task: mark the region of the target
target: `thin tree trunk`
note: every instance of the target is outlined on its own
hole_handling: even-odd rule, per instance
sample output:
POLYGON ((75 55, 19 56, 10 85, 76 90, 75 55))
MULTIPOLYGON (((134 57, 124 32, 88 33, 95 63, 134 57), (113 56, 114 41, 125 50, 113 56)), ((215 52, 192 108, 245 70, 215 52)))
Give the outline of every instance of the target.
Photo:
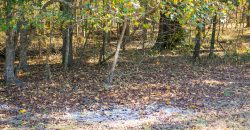
POLYGON ((244 6, 242 10, 242 14, 241 21, 242 21, 240 25, 241 27, 241 35, 245 34, 244 33, 244 22, 245 24, 244 20, 245 8, 244 6))
POLYGON ((235 28, 239 27, 238 26, 238 9, 239 7, 237 5, 235 13, 235 28))
POLYGON ((248 1, 248 7, 246 16, 247 24, 246 26, 247 28, 250 27, 250 13, 249 15, 250 9, 250 1, 248 1))
POLYGON ((247 23, 246 28, 249 28, 250 26, 250 15, 248 15, 247 18, 247 23))
MULTIPOLYGON (((107 41, 107 34, 106 30, 101 31, 104 33, 102 33, 103 37, 103 41, 100 51, 99 58, 99 62, 100 64, 103 60, 104 62, 105 56, 105 48, 107 41)), ((106 14, 106 9, 107 3, 105 3, 105 0, 102 0, 103 8, 103 14, 101 15, 105 16, 106 14)), ((105 28, 106 24, 106 22, 103 23, 103 28, 105 28)))
MULTIPOLYGON (((50 64, 50 53, 51 49, 50 51, 51 48, 50 48, 52 45, 53 31, 52 19, 51 21, 50 19, 50 41, 49 46, 46 41, 47 40, 44 39, 47 51, 46 52, 46 79, 49 80, 50 80, 52 76, 51 75, 51 71, 50 66, 49 62, 50 64)), ((45 30, 44 29, 44 34, 45 34, 45 30)), ((44 36, 45 39, 45 35, 44 36)))
POLYGON ((119 54, 120 49, 123 42, 123 40, 127 26, 127 20, 125 19, 124 23, 125 23, 123 27, 122 33, 121 35, 117 46, 115 55, 114 60, 112 66, 112 67, 108 76, 105 80, 104 83, 104 88, 107 89, 111 88, 112 87, 112 83, 114 74, 115 68, 116 65, 118 60, 119 54))
MULTIPOLYGON (((105 48, 106 44, 108 41, 108 33, 104 31, 103 32, 103 41, 100 51, 99 59, 99 63, 103 62, 105 58, 105 48)), ((105 26, 105 25, 104 24, 104 26, 105 26)))
POLYGON ((124 51, 126 50, 126 44, 128 43, 129 40, 129 35, 130 35, 130 26, 128 20, 126 23, 125 22, 123 23, 123 27, 126 26, 125 34, 124 34, 124 40, 122 45, 122 49, 124 51), (126 24, 126 25, 125 25, 126 24))
POLYGON ((70 43, 70 27, 68 27, 66 33, 66 40, 64 48, 65 48, 64 55, 64 69, 67 70, 69 65, 69 51, 70 47, 69 49, 70 43))
POLYGON ((189 41, 189 45, 191 45, 192 41, 192 26, 190 26, 189 29, 189 39, 188 37, 189 41))
MULTIPOLYGON (((143 28, 143 47, 142 47, 144 51, 145 47, 145 43, 147 42, 147 37, 148 31, 147 33, 147 28, 143 28)), ((149 2, 145 1, 143 3, 145 9, 145 13, 148 9, 148 3, 149 2)), ((148 23, 146 17, 145 17, 143 21, 143 24, 147 24, 148 23)))
POLYGON ((71 26, 68 26, 67 28, 63 30, 63 41, 62 56, 62 61, 64 68, 65 69, 66 69, 71 66, 72 66, 73 62, 73 57, 72 42, 73 32, 71 31, 73 31, 71 26))
MULTIPOLYGON (((69 69, 67 68, 73 65, 73 50, 72 45, 73 31, 73 27, 72 25, 68 25, 67 28, 62 29, 63 40, 62 57, 62 63, 64 67, 65 70, 69 69)), ((73 10, 67 5, 63 4, 60 5, 60 10, 64 12, 63 13, 64 17, 69 18, 73 19, 72 18, 73 14, 73 10)), ((68 2, 75 2, 72 0, 65 0, 68 2)))
POLYGON ((200 27, 195 28, 197 29, 196 38, 195 37, 196 40, 194 49, 193 58, 194 64, 197 60, 198 58, 199 60, 200 53, 201 39, 201 31, 200 27))
POLYGON ((217 18, 217 12, 213 17, 213 22, 212 26, 213 24, 212 29, 212 34, 210 44, 210 52, 209 57, 212 57, 214 55, 215 45, 214 47, 215 43, 215 38, 216 32, 217 18))
POLYGON ((40 41, 38 42, 39 50, 39 57, 43 56, 42 55, 42 41, 40 41))
POLYGON ((216 41, 219 42, 220 35, 221 31, 221 25, 220 18, 221 20, 220 16, 217 21, 218 21, 219 24, 218 29, 217 37, 216 41))

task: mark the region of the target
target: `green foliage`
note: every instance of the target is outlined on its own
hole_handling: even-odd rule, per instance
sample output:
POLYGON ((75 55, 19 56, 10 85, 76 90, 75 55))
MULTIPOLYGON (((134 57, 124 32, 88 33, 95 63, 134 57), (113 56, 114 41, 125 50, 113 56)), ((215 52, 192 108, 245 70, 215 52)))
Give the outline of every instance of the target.
POLYGON ((42 28, 42 21, 45 20, 49 22, 52 18, 56 27, 65 27, 69 25, 73 25, 79 23, 83 25, 86 24, 85 20, 80 18, 86 18, 89 24, 93 25, 93 29, 101 29, 107 31, 111 29, 114 22, 122 23, 125 18, 131 21, 132 26, 137 26, 141 25, 145 28, 150 28, 150 24, 146 24, 142 25, 142 21, 140 21, 140 16, 148 15, 147 18, 148 21, 158 21, 160 16, 156 13, 162 12, 166 14, 170 18, 173 20, 178 20, 182 27, 185 28, 191 26, 198 27, 196 26, 202 27, 206 24, 210 22, 215 12, 222 16, 226 16, 228 10, 230 10, 235 6, 241 4, 239 0, 198 0, 200 1, 192 0, 173 0, 165 1, 167 0, 160 1, 160 7, 157 7, 158 0, 146 1, 151 10, 153 7, 157 8, 155 12, 150 14, 146 14, 149 10, 148 8, 147 11, 144 4, 146 0, 105 0, 101 1, 95 0, 91 1, 87 0, 82 3, 74 4, 71 0, 66 0, 72 5, 70 6, 62 2, 61 3, 57 2, 52 3, 43 11, 43 6, 49 1, 43 0, 39 1, 25 0, 4 0, 0 2, 0 12, 0 30, 4 31, 9 28, 16 29, 16 25, 18 21, 22 18, 28 21, 28 25, 32 25, 38 28, 42 28), (74 15, 74 11, 77 10, 74 5, 80 5, 84 5, 79 8, 81 11, 79 15, 74 15))

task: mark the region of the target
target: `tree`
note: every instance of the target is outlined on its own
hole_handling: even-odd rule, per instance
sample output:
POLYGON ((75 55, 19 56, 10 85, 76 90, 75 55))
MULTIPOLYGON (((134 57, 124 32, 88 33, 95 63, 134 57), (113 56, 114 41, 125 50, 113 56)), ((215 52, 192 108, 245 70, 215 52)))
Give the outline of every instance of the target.
MULTIPOLYGON (((62 27, 62 36, 63 40, 62 55, 62 62, 64 66, 65 70, 66 69, 71 66, 72 66, 73 62, 73 50, 72 46, 73 32, 73 27, 74 26, 70 25, 70 21, 69 23, 64 23, 66 24, 65 26, 67 27, 62 27)), ((67 5, 61 2, 60 9, 63 13, 63 17, 67 20, 71 20, 73 16, 73 10, 67 5)), ((66 2, 74 2, 71 0, 66 0, 66 2)), ((65 20, 64 22, 66 22, 65 20)))
POLYGON ((217 13, 216 13, 213 18, 212 30, 212 34, 210 44, 210 50, 209 57, 212 57, 214 54, 215 46, 214 48, 215 40, 216 27, 217 23, 217 13))
POLYGON ((201 40, 201 27, 197 26, 196 31, 195 44, 193 56, 193 61, 195 62, 200 58, 200 54, 201 40))
POLYGON ((156 42, 153 48, 160 51, 165 50, 165 49, 170 50, 174 48, 177 44, 183 42, 185 38, 184 35, 184 29, 182 29, 180 23, 179 24, 178 20, 173 20, 165 15, 165 13, 161 13, 160 15, 160 19, 159 28, 158 37, 156 42))
POLYGON ((250 27, 250 13, 249 15, 250 9, 250 0, 248 0, 247 3, 247 8, 248 6, 247 11, 248 13, 246 15, 247 23, 246 27, 250 27))
POLYGON ((4 24, 6 25, 2 25, 2 29, 4 29, 6 33, 7 38, 6 41, 5 58, 6 56, 5 62, 5 66, 4 79, 7 84, 15 84, 17 83, 17 79, 16 78, 14 69, 15 53, 15 45, 16 31, 14 28, 15 25, 16 27, 16 22, 11 24, 11 20, 12 22, 16 14, 14 13, 14 9, 16 5, 16 2, 11 0, 12 1, 7 1, 5 0, 2 4, 7 8, 4 8, 5 13, 3 17, 7 20, 5 22, 4 24))
POLYGON ((29 41, 27 25, 27 21, 23 20, 22 22, 22 26, 20 30, 20 45, 19 60, 19 64, 18 69, 25 70, 26 70, 28 66, 27 59, 28 58, 27 55, 29 41))

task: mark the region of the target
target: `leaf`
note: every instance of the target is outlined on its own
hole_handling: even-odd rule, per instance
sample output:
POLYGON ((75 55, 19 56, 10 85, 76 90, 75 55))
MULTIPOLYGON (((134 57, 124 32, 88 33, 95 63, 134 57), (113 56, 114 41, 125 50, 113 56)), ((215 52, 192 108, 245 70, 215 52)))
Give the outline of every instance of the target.
POLYGON ((151 26, 149 24, 143 24, 143 28, 147 29, 151 26))
POLYGON ((134 25, 138 27, 139 26, 139 22, 137 21, 133 23, 135 24, 134 25))
POLYGON ((20 114, 24 114, 28 111, 26 109, 22 109, 20 110, 19 111, 20 114))
POLYGON ((171 100, 170 99, 166 99, 166 105, 171 105, 171 100))
POLYGON ((223 93, 223 95, 227 97, 231 95, 230 94, 229 90, 225 89, 223 93))
POLYGON ((189 106, 191 107, 189 108, 196 109, 197 107, 197 106, 193 104, 189 106))

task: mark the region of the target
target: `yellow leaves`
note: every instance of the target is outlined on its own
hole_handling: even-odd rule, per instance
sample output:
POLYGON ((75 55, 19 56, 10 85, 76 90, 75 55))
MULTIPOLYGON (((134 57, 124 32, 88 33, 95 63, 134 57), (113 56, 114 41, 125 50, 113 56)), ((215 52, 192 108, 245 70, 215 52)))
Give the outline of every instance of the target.
POLYGON ((134 6, 133 5, 132 2, 128 2, 127 6, 130 7, 134 6))
POLYGON ((170 16, 171 12, 166 12, 165 14, 168 18, 170 16))
POLYGON ((197 107, 197 106, 193 104, 189 106, 191 109, 196 109, 197 107))
POLYGON ((175 0, 173 1, 175 5, 176 4, 180 1, 178 0, 175 0))
POLYGON ((187 19, 190 19, 191 15, 191 12, 188 12, 186 16, 187 19))
POLYGON ((137 21, 136 22, 135 20, 134 25, 138 27, 140 23, 137 21))
POLYGON ((125 3, 124 6, 125 7, 129 8, 133 6, 132 2, 127 2, 129 3, 125 3))
POLYGON ((22 109, 20 110, 19 111, 20 114, 24 114, 28 111, 26 109, 22 109))
POLYGON ((167 98, 169 99, 166 99, 166 105, 171 105, 171 99, 167 98))

